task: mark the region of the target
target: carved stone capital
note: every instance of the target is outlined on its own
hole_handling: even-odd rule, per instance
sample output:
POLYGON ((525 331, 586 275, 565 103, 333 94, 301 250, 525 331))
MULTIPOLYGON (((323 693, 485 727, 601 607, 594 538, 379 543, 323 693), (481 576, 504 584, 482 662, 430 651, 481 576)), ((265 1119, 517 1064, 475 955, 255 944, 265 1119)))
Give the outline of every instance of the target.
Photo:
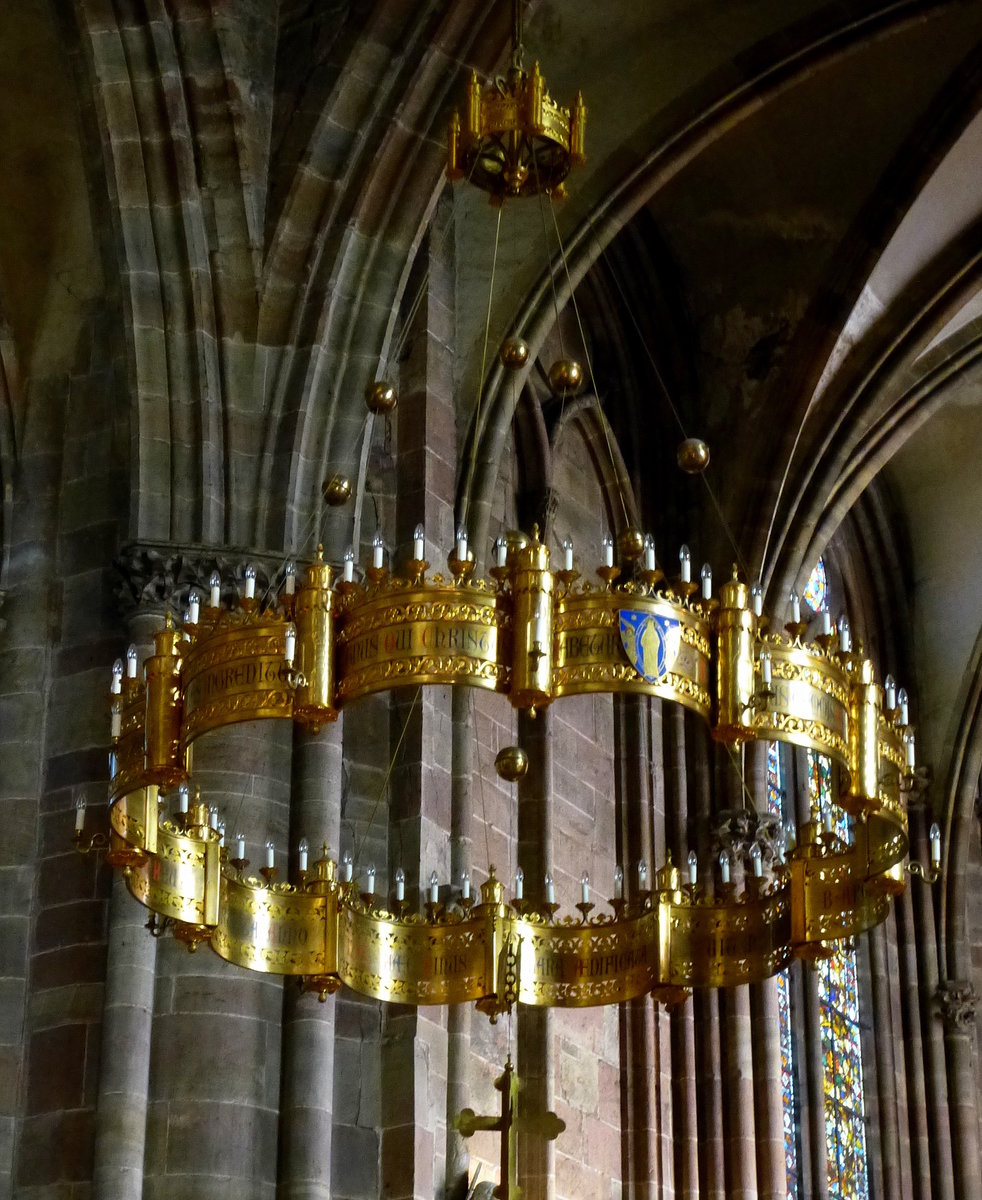
POLYGON ((947 1033, 968 1029, 975 1019, 980 997, 971 983, 966 981, 948 980, 939 985, 936 995, 940 1013, 947 1033))
POLYGON ((125 620, 138 611, 164 614, 167 609, 179 617, 187 606, 190 590, 195 587, 207 599, 210 575, 217 570, 221 578, 222 603, 231 603, 242 590, 245 568, 251 564, 256 571, 256 596, 260 598, 282 579, 285 560, 281 555, 251 549, 227 547, 180 546, 169 543, 139 542, 125 545, 114 563, 114 592, 125 620))

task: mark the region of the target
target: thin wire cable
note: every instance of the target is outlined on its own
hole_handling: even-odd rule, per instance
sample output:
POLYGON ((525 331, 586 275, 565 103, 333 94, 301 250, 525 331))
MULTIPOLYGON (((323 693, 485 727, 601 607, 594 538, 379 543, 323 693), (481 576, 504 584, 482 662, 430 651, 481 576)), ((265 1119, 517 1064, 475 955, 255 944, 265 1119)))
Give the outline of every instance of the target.
POLYGON ((480 793, 486 853, 486 866, 489 879, 491 873, 490 850, 486 804, 484 786, 484 774, 481 768, 480 755, 480 740, 478 734, 473 688, 470 691, 469 699, 475 748, 475 755, 477 762, 477 771, 480 784, 480 793))
POLYGON ((737 758, 734 749, 730 744, 724 743, 725 749, 730 757, 741 784, 742 790, 748 801, 750 809, 756 814, 757 809, 755 800, 747 785, 744 771, 742 763, 737 758))
POLYGON ((498 249, 504 203, 498 207, 488 298, 488 302, 480 373, 479 377, 474 426, 475 434, 472 443, 469 470, 470 478, 473 479, 476 469, 477 446, 479 439, 480 421, 490 330, 498 249))
MULTIPOLYGON (((599 407, 600 400, 582 320, 579 312, 565 251, 555 211, 555 206, 550 196, 550 209, 564 270, 569 288, 569 297, 575 315, 591 385, 599 407)), ((612 472, 626 527, 630 525, 625 498, 609 434, 606 418, 603 422, 603 430, 612 472)))
MULTIPOLYGON (((635 314, 612 263, 588 213, 587 219, 595 241, 601 255, 606 263, 612 280, 655 376, 658 385, 684 439, 688 438, 688 432, 663 377, 656 359, 647 343, 635 314)), ((702 472, 702 478, 718 516, 725 535, 730 543, 741 570, 746 578, 750 578, 751 574, 724 514, 718 499, 706 475, 702 472)))
POLYGON ((354 862, 359 863, 366 842, 382 799, 384 795, 397 758, 408 730, 409 724, 421 695, 422 687, 420 684, 417 689, 407 714, 395 748, 392 755, 368 822, 355 855, 354 862))

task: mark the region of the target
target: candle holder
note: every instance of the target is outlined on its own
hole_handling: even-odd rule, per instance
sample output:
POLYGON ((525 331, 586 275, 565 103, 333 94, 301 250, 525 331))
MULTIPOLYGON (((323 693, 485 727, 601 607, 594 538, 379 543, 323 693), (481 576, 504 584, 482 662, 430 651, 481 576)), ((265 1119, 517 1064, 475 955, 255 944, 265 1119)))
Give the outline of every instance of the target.
POLYGON ((377 906, 377 897, 375 892, 361 891, 359 895, 362 902, 367 909, 372 910, 377 906))
POLYGON ((607 590, 610 590, 613 584, 621 574, 620 568, 616 566, 601 566, 596 569, 596 573, 604 583, 607 590))
POLYGON ((607 902, 614 913, 616 920, 619 920, 622 916, 626 906, 626 902, 623 897, 610 898, 607 902))
POLYGON ((468 897, 461 896, 458 902, 460 908, 464 911, 465 917, 469 915, 471 910, 475 903, 473 895, 466 896, 468 897))
POLYGON ((526 915, 530 910, 529 902, 523 898, 512 897, 509 902, 514 911, 521 917, 526 915))
POLYGON ((250 864, 250 860, 247 858, 239 858, 237 857, 228 859, 230 865, 241 875, 250 864))
POLYGON ((407 562, 407 571, 411 580, 415 586, 420 586, 423 582, 426 570, 429 568, 430 564, 425 558, 416 558, 414 557, 407 562))
POLYGON ((264 866, 258 871, 265 881, 268 887, 272 885, 279 870, 274 866, 272 867, 264 866))
POLYGON ((98 832, 86 835, 83 830, 77 830, 74 834, 73 844, 77 853, 84 855, 103 849, 108 849, 110 845, 109 834, 98 832))
POLYGON ((455 552, 448 557, 448 567, 456 583, 460 583, 466 581, 475 570, 475 560, 469 556, 465 559, 459 558, 455 552))
POLYGON ((366 578, 376 587, 386 581, 389 575, 388 568, 383 566, 379 567, 370 566, 365 569, 366 578))
POLYGON ((584 921, 587 921, 589 914, 595 906, 592 902, 587 902, 581 901, 576 904, 576 907, 580 912, 584 921))
POLYGON ((659 568, 652 569, 643 569, 638 572, 638 577, 645 588, 650 591, 659 583, 664 579, 664 574, 659 568))
POLYGON ((820 634, 816 636, 815 643, 827 654, 831 654, 837 642, 837 635, 833 633, 827 634, 820 634))
POLYGON ((444 914, 445 909, 443 903, 439 901, 426 900, 425 904, 426 918, 429 923, 436 923, 444 914))
POLYGON ((336 591, 343 597, 348 597, 365 591, 360 583, 354 580, 347 581, 342 579, 335 585, 336 591))
POLYGON ((544 902, 539 906, 541 910, 547 914, 549 920, 552 921, 560 906, 557 902, 544 902))
POLYGON ((708 618, 719 606, 719 601, 717 597, 703 598, 701 597, 693 602, 692 607, 701 615, 708 618))
POLYGON ((805 621, 800 620, 787 622, 784 627, 787 632, 793 641, 800 643, 807 632, 809 623, 805 621))
POLYGON ((689 603, 692 597, 699 589, 700 585, 691 581, 684 581, 680 578, 672 583, 672 588, 681 598, 684 603, 689 603))

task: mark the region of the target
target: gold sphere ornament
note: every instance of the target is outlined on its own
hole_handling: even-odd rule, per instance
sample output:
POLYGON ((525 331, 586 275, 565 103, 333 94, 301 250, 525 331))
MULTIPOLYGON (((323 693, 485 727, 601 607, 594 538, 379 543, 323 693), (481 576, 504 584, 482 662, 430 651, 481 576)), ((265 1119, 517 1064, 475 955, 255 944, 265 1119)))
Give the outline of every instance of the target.
POLYGON ((548 374, 548 380, 550 388, 554 394, 560 397, 575 394, 582 386, 584 377, 582 367, 576 360, 565 358, 556 361, 550 368, 548 374))
POLYGON ((525 751, 517 746, 509 746, 500 750, 495 759, 495 768, 498 775, 507 782, 515 783, 526 774, 528 767, 528 757, 525 751))
POLYGON ((322 493, 325 503, 332 507, 338 507, 345 504, 352 494, 352 487, 351 480, 345 476, 337 474, 325 480, 322 485, 322 493))
POLYGON ((710 459, 710 450, 706 442, 698 438, 687 438, 678 446, 677 457, 678 465, 683 472, 690 474, 699 474, 708 466, 710 459))
POLYGON ((499 357, 504 367, 511 370, 516 370, 525 366, 529 360, 530 350, 528 344, 523 338, 515 336, 505 339, 500 348, 499 357))
POLYGON ((366 403, 369 411, 375 414, 383 414, 391 412, 396 406, 398 402, 398 394, 394 385, 386 380, 380 380, 369 384, 366 389, 366 403))
POLYGON ((644 549, 644 538, 642 532, 629 526, 618 535, 618 548, 621 558, 628 562, 633 562, 639 559, 644 549))

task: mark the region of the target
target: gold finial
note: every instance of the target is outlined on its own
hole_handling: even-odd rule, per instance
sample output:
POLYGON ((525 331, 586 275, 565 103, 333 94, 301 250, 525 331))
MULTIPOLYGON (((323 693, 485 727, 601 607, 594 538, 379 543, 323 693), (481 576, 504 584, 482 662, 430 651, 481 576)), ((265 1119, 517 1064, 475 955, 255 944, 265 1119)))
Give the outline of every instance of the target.
POLYGON ((539 542, 539 538, 540 532, 538 523, 533 523, 532 530, 532 541, 537 544, 539 542))
POLYGON ((316 556, 318 562, 323 562, 324 558, 324 548, 322 543, 318 543, 316 556))

